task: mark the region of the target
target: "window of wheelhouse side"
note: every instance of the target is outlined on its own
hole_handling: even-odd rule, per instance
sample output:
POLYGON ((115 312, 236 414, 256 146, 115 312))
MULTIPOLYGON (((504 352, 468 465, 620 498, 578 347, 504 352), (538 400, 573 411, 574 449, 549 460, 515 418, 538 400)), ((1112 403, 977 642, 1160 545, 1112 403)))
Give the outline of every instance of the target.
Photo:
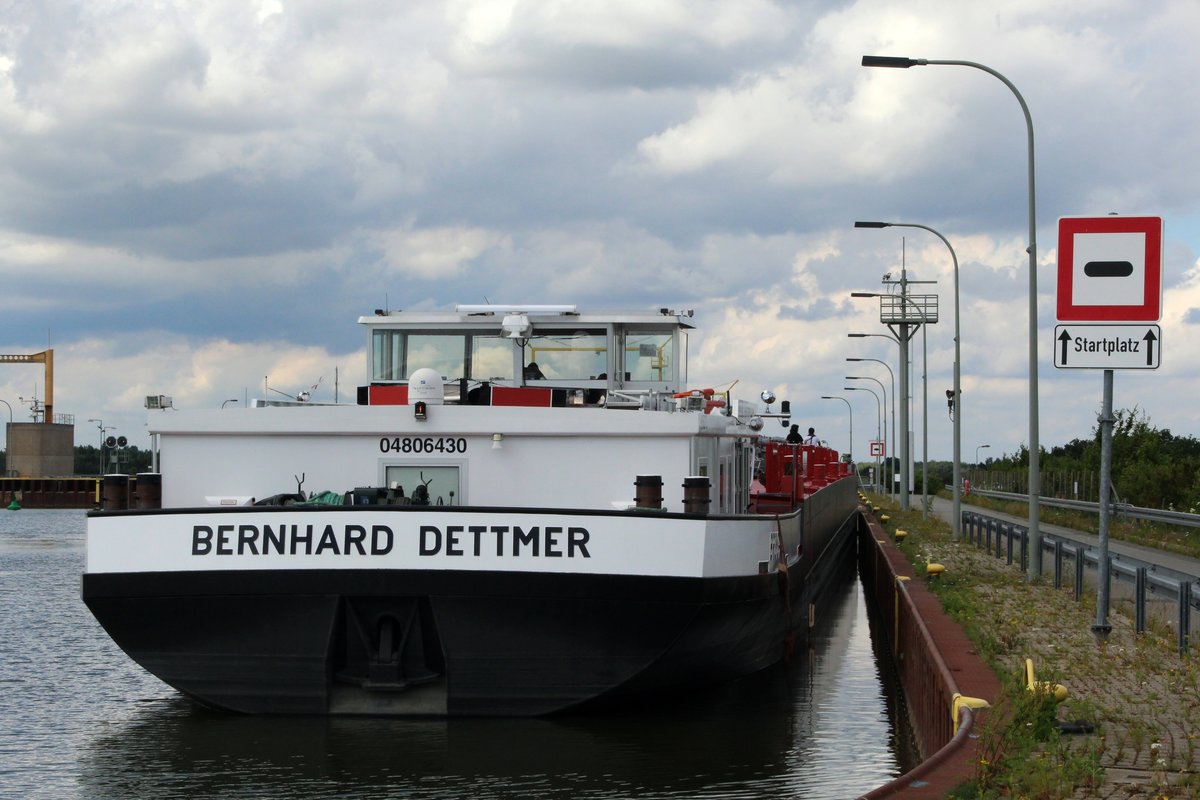
POLYGON ((472 335, 470 338, 471 350, 469 378, 476 381, 505 380, 513 380, 514 347, 512 340, 496 335, 472 335))
POLYGON ((530 337, 526 352, 527 364, 536 363, 538 371, 546 379, 551 381, 600 379, 609 369, 607 332, 602 329, 586 329, 539 332, 535 326, 534 335, 530 337))
POLYGON ((371 349, 371 378, 375 381, 385 381, 402 380, 407 377, 403 372, 404 335, 402 331, 390 330, 374 330, 372 334, 371 349))
POLYGON ((514 347, 511 341, 497 334, 453 332, 414 332, 394 330, 375 330, 372 334, 371 372, 373 381, 405 381, 416 369, 427 367, 435 369, 442 377, 452 380, 464 377, 479 381, 496 379, 511 380, 513 376, 514 347))
POLYGON ((418 368, 433 368, 444 378, 456 379, 464 376, 467 353, 467 336, 462 333, 416 333, 393 330, 375 330, 372 335, 372 356, 371 361, 372 381, 404 381, 418 368))
POLYGON ((433 368, 444 378, 453 380, 463 377, 466 373, 465 367, 466 357, 466 335, 459 333, 452 334, 432 333, 410 333, 406 338, 406 348, 403 377, 406 378, 416 370, 422 368, 433 368))
POLYGON ((678 382, 675 335, 673 330, 662 331, 629 330, 625 333, 623 350, 625 370, 628 381, 658 383, 674 385, 678 382))

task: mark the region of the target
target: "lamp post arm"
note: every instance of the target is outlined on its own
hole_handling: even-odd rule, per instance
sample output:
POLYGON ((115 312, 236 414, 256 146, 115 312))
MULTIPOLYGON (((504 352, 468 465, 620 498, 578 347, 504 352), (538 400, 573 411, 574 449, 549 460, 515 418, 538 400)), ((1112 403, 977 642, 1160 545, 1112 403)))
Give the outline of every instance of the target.
POLYGON ((848 400, 844 397, 838 396, 821 396, 821 399, 840 400, 846 404, 848 408, 849 424, 849 445, 847 453, 851 458, 851 463, 854 463, 853 458, 853 411, 852 406, 848 400))
POLYGON ((1028 528, 1031 548, 1028 575, 1030 580, 1040 577, 1042 570, 1042 538, 1040 528, 1040 451, 1038 409, 1037 286, 1035 161, 1034 127, 1027 103, 1015 85, 1001 73, 985 65, 973 61, 954 60, 903 59, 911 63, 902 64, 899 59, 892 59, 893 63, 868 64, 864 57, 864 66, 892 66, 899 67, 931 65, 953 65, 975 68, 993 76, 1009 88, 1018 101, 1026 122, 1028 158, 1027 171, 1028 192, 1029 324, 1029 484, 1028 488, 1029 506, 1028 528))

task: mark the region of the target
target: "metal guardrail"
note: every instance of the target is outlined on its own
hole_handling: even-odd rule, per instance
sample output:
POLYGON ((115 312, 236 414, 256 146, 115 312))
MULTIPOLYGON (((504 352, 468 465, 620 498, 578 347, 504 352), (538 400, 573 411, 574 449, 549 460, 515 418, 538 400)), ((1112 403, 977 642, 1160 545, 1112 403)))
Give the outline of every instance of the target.
MULTIPOLYGON (((1132 584, 1136 633, 1145 633, 1147 621, 1147 603, 1149 595, 1166 595, 1176 606, 1177 639, 1179 655, 1187 655, 1191 636, 1193 607, 1200 610, 1200 595, 1197 591, 1200 576, 1189 575, 1126 555, 1109 552, 1109 577, 1118 583, 1128 582, 1132 584)), ((1010 565, 1018 559, 1023 572, 1028 568, 1029 544, 1028 527, 975 512, 962 511, 962 528, 969 541, 992 552, 997 558, 1005 557, 1010 565)), ((1091 545, 1042 531, 1043 549, 1053 551, 1054 588, 1062 588, 1065 561, 1069 557, 1074 567, 1074 592, 1076 601, 1082 598, 1085 572, 1089 569, 1099 572, 1099 550, 1091 545)))
MULTIPOLYGON (((1118 516, 1187 527, 1200 527, 1200 514, 1195 514, 1132 506, 1127 503, 1110 503, 1110 510, 1118 516)), ((1099 503, 1041 496, 1039 501, 1041 505, 1060 507, 1099 513, 1100 507, 1099 503)), ((1028 494, 981 489, 972 487, 969 493, 993 498, 1028 502, 1028 494)))

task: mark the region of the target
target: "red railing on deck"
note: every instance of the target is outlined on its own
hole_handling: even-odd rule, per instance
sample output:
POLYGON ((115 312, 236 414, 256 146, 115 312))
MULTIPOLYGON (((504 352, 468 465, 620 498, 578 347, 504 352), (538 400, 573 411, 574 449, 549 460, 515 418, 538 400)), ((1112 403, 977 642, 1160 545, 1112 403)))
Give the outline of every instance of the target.
POLYGON ((755 510, 760 513, 778 513, 793 509, 816 491, 851 473, 851 466, 840 461, 838 452, 829 448, 812 445, 789 444, 785 442, 767 441, 764 447, 764 482, 765 492, 757 496, 755 510))

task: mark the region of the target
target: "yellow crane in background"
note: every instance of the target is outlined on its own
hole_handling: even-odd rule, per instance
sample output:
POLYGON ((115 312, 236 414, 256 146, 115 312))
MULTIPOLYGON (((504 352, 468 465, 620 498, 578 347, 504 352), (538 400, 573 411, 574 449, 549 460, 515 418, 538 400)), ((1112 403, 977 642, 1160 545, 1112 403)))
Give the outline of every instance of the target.
POLYGON ((45 370, 43 414, 43 422, 50 423, 54 421, 53 410, 53 349, 49 349, 42 352, 28 355, 18 355, 0 354, 0 363, 44 363, 45 370))

